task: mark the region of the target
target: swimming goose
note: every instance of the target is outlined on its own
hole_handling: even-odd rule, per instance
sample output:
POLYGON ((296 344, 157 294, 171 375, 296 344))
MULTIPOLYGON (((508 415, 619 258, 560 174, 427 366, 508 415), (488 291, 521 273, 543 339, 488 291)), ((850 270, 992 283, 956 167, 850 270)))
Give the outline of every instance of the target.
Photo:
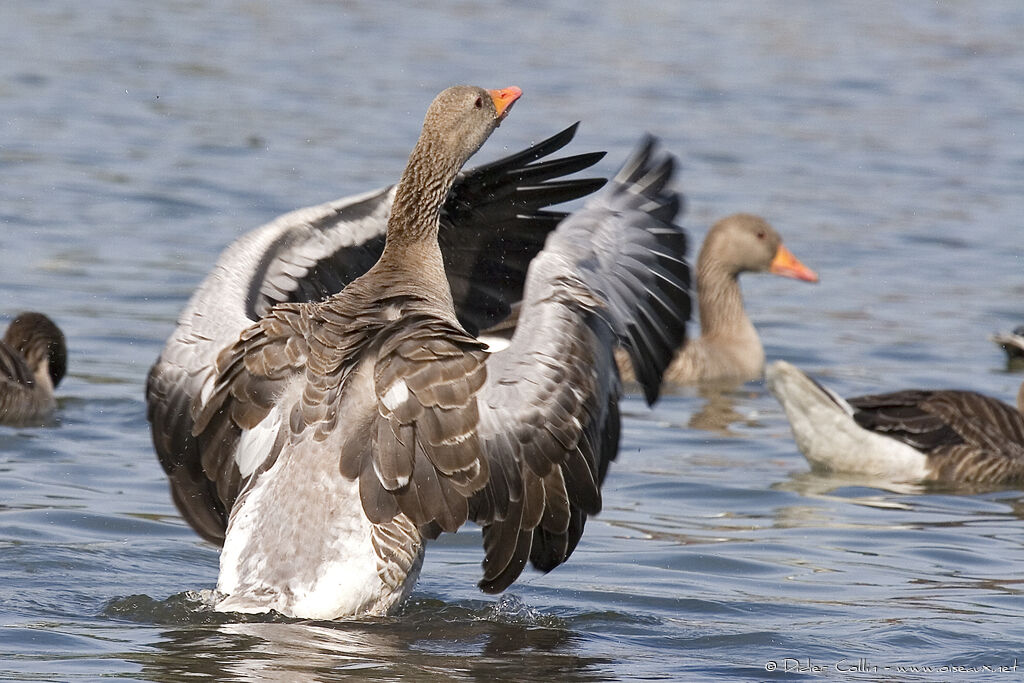
MULTIPOLYGON (((242 236, 225 249, 210 274, 201 283, 178 318, 177 326, 149 373, 146 390, 147 410, 155 450, 168 476, 177 508, 203 538, 222 544, 228 516, 215 486, 202 470, 200 453, 192 433, 191 403, 199 395, 212 390, 217 354, 278 303, 322 300, 367 271, 383 251, 387 221, 397 188, 390 187, 294 211, 242 236)), ((459 320, 470 333, 506 318, 513 303, 521 298, 527 265, 541 249, 548 234, 566 214, 546 208, 593 193, 606 182, 600 178, 564 179, 593 165, 605 155, 601 151, 556 159, 545 158, 566 146, 574 136, 578 123, 523 151, 459 174, 442 208, 439 241, 459 320)))
POLYGON ((41 313, 28 312, 19 314, 10 324, 0 342, 0 423, 18 425, 45 421, 57 407, 53 391, 66 373, 67 352, 64 335, 52 320, 41 313))
POLYGON ((768 386, 784 408, 798 447, 812 465, 823 469, 869 475, 899 482, 968 482, 986 485, 1024 480, 1024 384, 1019 392, 1017 410, 998 400, 974 392, 954 390, 906 390, 893 393, 863 396, 844 400, 786 361, 775 361, 765 372, 768 386))
POLYGON ((744 382, 761 377, 765 359, 764 351, 757 331, 746 313, 738 280, 740 274, 746 272, 764 272, 810 282, 818 282, 818 276, 798 260, 783 244, 779 233, 762 217, 744 213, 738 213, 719 220, 709 231, 703 243, 698 259, 696 276, 701 335, 681 348, 665 374, 665 382, 677 384, 691 384, 718 381, 744 382))
POLYGON ((649 140, 605 189, 559 225, 529 267, 516 330, 507 349, 494 355, 459 323, 439 246, 439 211, 460 167, 484 142, 521 93, 516 87, 494 92, 461 85, 442 92, 429 107, 421 134, 394 194, 383 252, 369 271, 323 302, 277 304, 218 355, 215 380, 198 393, 192 407, 199 460, 178 464, 206 476, 215 501, 176 495, 185 506, 218 505, 228 516, 218 581, 219 611, 277 612, 304 619, 388 613, 410 593, 420 570, 425 542, 472 519, 483 527, 483 591, 500 592, 517 578, 528 561, 544 572, 566 561, 581 537, 587 517, 601 510, 600 484, 618 448, 620 386, 611 350, 617 342, 628 347, 649 401, 656 398, 663 369, 682 340, 689 311, 684 233, 673 225, 680 197, 665 189, 673 168, 670 157, 657 157, 649 140))
POLYGON ((1004 350, 1007 356, 1007 366, 1012 369, 1024 363, 1024 326, 1018 326, 1010 333, 998 333, 991 336, 990 339, 1004 350))

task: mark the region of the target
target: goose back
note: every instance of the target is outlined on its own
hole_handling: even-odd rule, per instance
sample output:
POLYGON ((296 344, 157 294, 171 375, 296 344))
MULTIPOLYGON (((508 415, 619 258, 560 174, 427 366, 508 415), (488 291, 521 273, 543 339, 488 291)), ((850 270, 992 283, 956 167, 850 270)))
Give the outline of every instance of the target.
POLYGON ((892 393, 862 396, 847 400, 855 410, 854 419, 861 427, 900 441, 925 453, 932 471, 931 478, 941 481, 987 484, 1024 480, 1024 418, 1020 411, 998 400, 975 392, 956 390, 906 390, 892 393))

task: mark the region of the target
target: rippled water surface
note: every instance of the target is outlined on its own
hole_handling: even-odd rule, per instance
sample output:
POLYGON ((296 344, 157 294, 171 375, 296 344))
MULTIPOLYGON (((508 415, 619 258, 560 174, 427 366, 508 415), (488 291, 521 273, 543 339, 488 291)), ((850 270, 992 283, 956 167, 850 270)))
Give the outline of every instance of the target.
POLYGON ((763 213, 781 230, 791 250, 823 276, 816 286, 764 276, 745 276, 743 289, 769 355, 802 365, 846 395, 915 386, 970 388, 1012 401, 1019 382, 986 336, 1024 322, 1021 236, 1024 211, 1024 6, 1016 1, 977 3, 506 2, 173 2, 8 0, 0 5, 0 317, 26 309, 45 310, 65 329, 72 350, 56 427, 0 431, 0 679, 309 680, 426 678, 544 680, 800 678, 816 673, 837 679, 949 680, 960 666, 996 681, 1024 672, 1024 495, 1018 490, 915 489, 809 473, 778 406, 759 382, 722 394, 676 392, 649 412, 637 397, 628 398, 621 453, 606 483, 604 507, 568 564, 545 576, 529 573, 500 599, 478 593, 479 533, 470 529, 432 545, 414 600, 395 618, 334 624, 229 618, 204 609, 202 592, 215 584, 218 552, 195 536, 176 513, 151 447, 144 412, 143 379, 191 291, 233 237, 289 209, 388 184, 398 176, 432 95, 452 82, 521 86, 527 94, 478 156, 490 159, 582 120, 574 150, 608 149, 601 173, 611 173, 644 129, 657 134, 681 157, 694 245, 714 219, 740 209, 763 213))

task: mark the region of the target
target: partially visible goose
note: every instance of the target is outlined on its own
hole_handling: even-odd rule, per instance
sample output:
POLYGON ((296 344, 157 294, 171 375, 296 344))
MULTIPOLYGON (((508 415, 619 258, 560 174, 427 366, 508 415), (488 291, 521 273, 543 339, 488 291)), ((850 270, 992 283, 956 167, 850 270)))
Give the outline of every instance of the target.
MULTIPOLYGON (((242 236, 225 249, 210 274, 201 283, 178 318, 177 326, 149 373, 146 390, 147 410, 155 450, 171 481, 175 503, 188 522, 207 540, 222 544, 228 513, 213 483, 202 470, 190 406, 199 394, 212 392, 217 354, 278 303, 323 300, 371 268, 383 251, 387 223, 397 187, 390 187, 293 211, 242 236)), ((459 321, 472 333, 506 317, 513 303, 520 299, 528 263, 541 249, 547 236, 566 214, 547 207, 591 194, 606 182, 599 178, 564 178, 593 165, 605 155, 602 151, 554 159, 547 158, 573 140, 576 124, 525 150, 459 174, 441 209, 440 245, 459 321)))
POLYGON ((745 309, 738 279, 744 272, 764 272, 810 282, 818 282, 818 276, 798 260, 783 244, 780 234, 762 217, 744 213, 738 213, 719 220, 708 232, 698 257, 696 277, 701 334, 681 348, 665 374, 665 382, 677 384, 691 384, 722 381, 739 383, 760 378, 763 372, 765 356, 759 336, 745 309))
POLYGON ((899 482, 966 482, 992 485, 1024 480, 1024 384, 1018 393, 1018 409, 976 392, 953 390, 906 390, 893 393, 863 396, 844 400, 786 361, 775 361, 766 371, 767 385, 785 409, 798 447, 813 466, 828 470, 863 474, 899 482))
POLYGON ((66 372, 67 353, 64 335, 52 320, 42 313, 27 312, 17 316, 9 325, 0 344, 0 423, 19 425, 44 421, 51 416, 56 407, 54 391, 66 372))
POLYGON ((600 484, 618 448, 620 387, 612 346, 626 344, 650 401, 657 396, 662 371, 682 340, 689 311, 684 233, 672 224, 680 198, 665 188, 672 171, 671 158, 657 157, 649 140, 602 193, 561 223, 529 267, 518 326, 507 350, 492 354, 459 324, 438 241, 440 210, 462 164, 481 146, 521 93, 516 87, 494 92, 461 85, 442 92, 429 107, 421 134, 393 197, 384 251, 369 271, 323 302, 277 304, 218 355, 215 381, 199 393, 192 405, 198 460, 166 465, 173 488, 192 486, 188 477, 176 477, 176 467, 199 472, 209 483, 211 497, 174 494, 190 522, 228 514, 218 584, 220 611, 276 612, 296 617, 321 618, 390 612, 411 591, 421 566, 426 540, 472 520, 484 527, 483 591, 500 592, 519 576, 528 561, 545 572, 566 561, 581 537, 586 517, 601 510, 600 484))
POLYGON ((991 340, 1002 348, 1007 356, 1007 365, 1012 368, 1016 368, 1024 363, 1024 326, 1018 326, 1010 333, 999 333, 992 335, 991 340))

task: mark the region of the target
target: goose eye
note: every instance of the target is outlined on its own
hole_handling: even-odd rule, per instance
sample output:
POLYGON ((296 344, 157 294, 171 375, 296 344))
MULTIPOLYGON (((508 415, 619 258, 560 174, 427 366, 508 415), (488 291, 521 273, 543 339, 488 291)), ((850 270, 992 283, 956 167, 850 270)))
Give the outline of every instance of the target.
POLYGON ((477 97, 474 104, 475 108, 479 109, 482 108, 483 102, 482 97, 477 97))
POLYGON ((763 231, 757 231, 756 236, 759 240, 763 240, 767 234, 763 231))

